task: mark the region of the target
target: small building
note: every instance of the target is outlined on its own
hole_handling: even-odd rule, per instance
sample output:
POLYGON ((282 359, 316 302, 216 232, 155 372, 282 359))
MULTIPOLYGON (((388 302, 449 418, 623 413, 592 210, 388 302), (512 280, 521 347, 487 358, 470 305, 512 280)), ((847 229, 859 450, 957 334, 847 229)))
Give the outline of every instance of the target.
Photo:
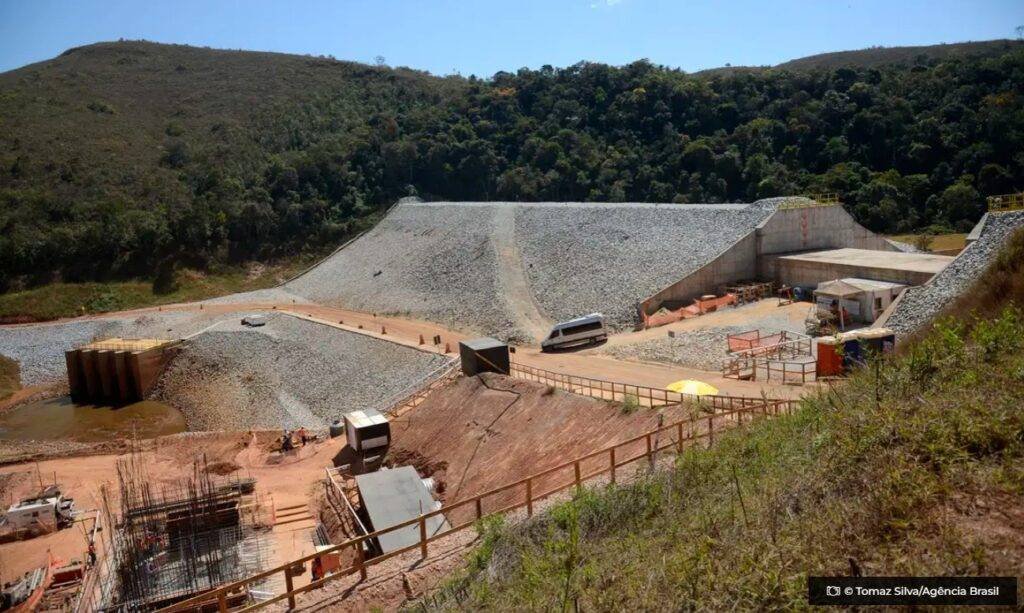
POLYGON ((852 322, 873 323, 907 286, 897 283, 855 278, 844 278, 820 283, 814 293, 819 310, 834 312, 842 328, 852 322))
MULTIPOLYGON (((378 531, 415 519, 440 507, 440 503, 434 500, 427 485, 413 466, 404 466, 355 476, 363 514, 368 521, 367 530, 378 531)), ((387 553, 420 543, 420 530, 417 522, 406 527, 382 534, 374 539, 378 553, 387 553)), ((438 514, 425 519, 427 539, 450 528, 442 514, 438 514)))
POLYGON ((346 413, 343 417, 345 422, 347 442, 355 451, 363 453, 388 447, 390 443, 390 424, 384 415, 373 409, 367 409, 346 413))
POLYGON ((482 372, 495 372, 506 375, 510 374, 510 354, 508 345, 494 338, 485 337, 460 342, 460 355, 462 371, 467 376, 474 376, 482 372))

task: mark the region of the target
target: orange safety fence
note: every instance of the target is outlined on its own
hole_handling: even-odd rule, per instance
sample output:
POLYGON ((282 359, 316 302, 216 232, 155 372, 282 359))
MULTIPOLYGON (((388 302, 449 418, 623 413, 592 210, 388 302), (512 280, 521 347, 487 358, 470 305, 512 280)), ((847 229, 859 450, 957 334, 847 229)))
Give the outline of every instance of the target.
POLYGON ((723 306, 734 304, 738 301, 734 294, 726 294, 726 295, 707 300, 695 299, 692 305, 673 310, 667 309, 661 309, 650 315, 642 312, 643 328, 657 327, 685 319, 702 315, 714 311, 723 306))
POLYGON ((745 332, 727 335, 728 351, 731 352, 743 351, 778 344, 787 340, 785 331, 769 335, 762 336, 760 330, 752 330, 745 332))

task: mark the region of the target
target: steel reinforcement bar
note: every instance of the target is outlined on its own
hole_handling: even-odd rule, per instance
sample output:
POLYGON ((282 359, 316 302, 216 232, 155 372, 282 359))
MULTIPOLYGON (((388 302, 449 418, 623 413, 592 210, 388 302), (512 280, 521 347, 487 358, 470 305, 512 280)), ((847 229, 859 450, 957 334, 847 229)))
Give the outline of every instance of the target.
POLYGON ((228 611, 227 604, 232 594, 278 573, 283 573, 288 591, 243 608, 239 611, 254 611, 286 599, 292 609, 296 606, 295 597, 332 581, 359 573, 362 580, 367 579, 367 567, 418 549, 422 560, 427 557, 430 543, 473 526, 481 518, 525 508, 528 517, 533 515, 534 503, 571 488, 581 488, 586 481, 608 474, 610 483, 616 483, 618 469, 635 462, 646 459, 652 463, 659 452, 668 451, 682 452, 686 444, 707 439, 709 447, 714 442, 717 420, 733 421, 739 427, 758 418, 792 413, 799 402, 790 400, 768 400, 756 405, 744 405, 731 410, 679 421, 583 456, 519 480, 423 514, 416 518, 351 539, 327 549, 220 587, 162 609, 161 613, 204 610, 216 606, 219 611, 228 611), (354 548, 355 562, 349 567, 298 588, 293 587, 293 569, 317 557, 354 548), (370 539, 418 525, 420 538, 417 543, 370 559, 365 559, 363 543, 370 539), (428 534, 426 519, 442 515, 450 522, 451 528, 442 532, 428 534), (485 513, 483 501, 503 494, 505 499, 512 497, 512 502, 497 500, 504 505, 485 513), (535 487, 563 471, 568 478, 549 486, 546 490, 538 492, 535 487), (623 448, 636 447, 641 443, 640 451, 631 455, 623 448), (584 470, 586 462, 602 464, 595 469, 584 470), (456 515, 465 515, 464 522, 455 522, 456 515), (667 442, 661 443, 661 434, 667 434, 667 442))

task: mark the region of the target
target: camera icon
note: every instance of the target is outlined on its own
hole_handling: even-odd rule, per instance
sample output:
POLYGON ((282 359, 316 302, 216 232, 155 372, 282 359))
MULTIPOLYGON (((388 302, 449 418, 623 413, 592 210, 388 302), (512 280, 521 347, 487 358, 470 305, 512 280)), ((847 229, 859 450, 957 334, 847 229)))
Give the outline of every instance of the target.
POLYGON ((829 585, 831 586, 826 586, 826 595, 831 597, 834 596, 841 596, 841 591, 839 586, 833 586, 829 585))

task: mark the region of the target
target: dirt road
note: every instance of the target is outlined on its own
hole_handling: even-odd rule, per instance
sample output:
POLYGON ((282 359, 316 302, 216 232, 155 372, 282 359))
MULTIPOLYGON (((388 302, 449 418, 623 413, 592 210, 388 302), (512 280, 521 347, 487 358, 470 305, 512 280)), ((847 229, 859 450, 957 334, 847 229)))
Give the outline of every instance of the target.
MULTIPOLYGON (((278 509, 308 505, 312 489, 320 484, 324 471, 345 444, 344 436, 300 448, 290 457, 282 459, 269 453, 270 442, 280 433, 219 432, 215 433, 191 433, 159 438, 144 442, 145 450, 141 452, 154 488, 159 490, 161 485, 172 486, 193 475, 194 461, 204 461, 209 464, 228 462, 238 466, 239 476, 250 476, 256 479, 256 491, 278 509)), ((85 511, 100 509, 102 499, 101 488, 107 488, 109 498, 115 504, 118 496, 117 463, 125 454, 100 454, 52 459, 29 464, 14 464, 0 467, 0 487, 3 504, 34 494, 42 484, 58 483, 66 494, 74 498, 77 509, 85 511)), ((0 581, 7 581, 43 564, 48 551, 66 561, 84 556, 87 544, 84 529, 92 526, 90 519, 58 532, 29 540, 0 544, 0 581)), ((309 535, 315 526, 313 521, 282 521, 274 527, 273 565, 311 553, 314 549, 309 535)))
MULTIPOLYGON (((475 336, 451 330, 435 323, 418 320, 383 316, 337 307, 298 303, 253 302, 249 303, 190 303, 112 313, 92 318, 133 316, 156 311, 199 311, 237 317, 256 311, 279 311, 333 327, 374 337, 431 352, 457 354, 459 341, 475 336), (441 338, 439 344, 433 344, 434 336, 441 338)), ((528 366, 591 378, 660 387, 681 379, 697 379, 712 384, 724 394, 758 396, 765 392, 769 397, 786 398, 798 397, 807 389, 773 382, 754 382, 723 378, 720 373, 670 365, 630 361, 599 354, 600 347, 560 353, 542 353, 537 346, 517 347, 513 360, 528 366)), ((756 320, 770 314, 779 317, 801 320, 807 309, 802 302, 780 308, 773 299, 739 309, 728 309, 654 329, 612 335, 608 341, 609 346, 642 341, 662 336, 669 330, 683 330, 739 324, 752 318, 756 320)))
POLYGON ((534 299, 515 237, 515 210, 511 207, 497 207, 494 214, 494 231, 492 235, 492 241, 499 259, 498 276, 499 289, 509 311, 516 319, 516 326, 523 332, 529 335, 534 342, 538 342, 545 337, 550 330, 552 322, 542 315, 534 299))

